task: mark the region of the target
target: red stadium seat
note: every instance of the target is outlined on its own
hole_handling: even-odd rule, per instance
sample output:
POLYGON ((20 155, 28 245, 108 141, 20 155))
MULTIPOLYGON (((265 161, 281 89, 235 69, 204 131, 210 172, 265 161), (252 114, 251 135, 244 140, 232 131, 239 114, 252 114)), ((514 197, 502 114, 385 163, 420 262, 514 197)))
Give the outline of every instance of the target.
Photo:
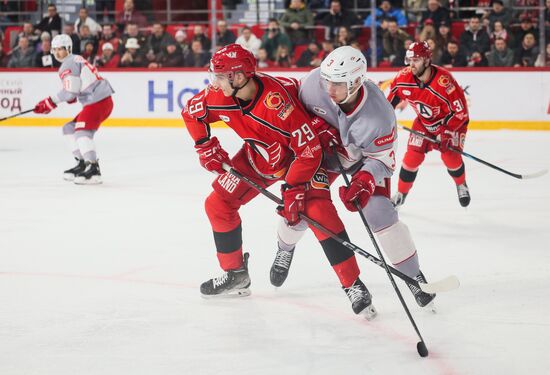
POLYGON ((260 39, 262 38, 268 26, 267 24, 257 24, 252 26, 251 27, 251 31, 260 39))
POLYGON ((302 53, 306 50, 307 50, 308 45, 298 45, 294 47, 293 54, 293 63, 297 63, 296 62, 300 57, 302 53))
POLYGON ((454 39, 455 38, 456 40, 460 40, 460 35, 464 32, 466 25, 466 23, 462 21, 453 21, 451 24, 451 33, 454 39))
POLYGON ((182 24, 171 24, 166 26, 166 32, 175 37, 176 32, 179 30, 187 31, 184 25, 182 24))
POLYGON ((315 25, 314 29, 315 41, 316 39, 317 43, 321 43, 325 40, 327 39, 328 29, 326 26, 315 25))
POLYGON ((369 44, 370 39, 371 35, 371 31, 370 27, 361 27, 358 35, 357 40, 361 46, 365 46, 369 44))

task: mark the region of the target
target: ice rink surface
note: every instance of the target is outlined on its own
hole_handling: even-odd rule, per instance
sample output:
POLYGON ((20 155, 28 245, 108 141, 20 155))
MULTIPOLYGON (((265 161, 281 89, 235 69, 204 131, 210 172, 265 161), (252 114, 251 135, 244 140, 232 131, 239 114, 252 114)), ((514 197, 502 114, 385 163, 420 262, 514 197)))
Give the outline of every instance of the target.
MULTIPOLYGON (((398 282, 431 354, 423 360, 416 352, 416 336, 384 271, 358 255, 363 279, 373 294, 379 316, 370 323, 352 313, 350 305, 313 234, 308 233, 297 249, 289 278, 278 291, 269 284, 269 270, 275 253, 277 216, 273 204, 261 195, 242 210, 244 246, 250 253, 251 297, 208 301, 199 296, 199 284, 219 273, 211 231, 202 205, 214 176, 201 169, 186 129, 103 128, 96 136, 104 182, 101 186, 77 186, 61 179, 62 171, 74 165, 63 141, 60 128, 0 128, 0 375, 59 375, 306 374, 423 374, 469 375, 548 374, 550 330, 550 176, 520 181, 465 158, 472 203, 467 211, 459 206, 454 185, 436 153, 429 154, 400 215, 411 231, 419 251, 421 266, 430 281, 455 273, 462 283, 458 290, 437 295, 437 315, 419 309, 405 284, 398 282)), ((550 167, 550 132, 469 131, 466 151, 516 173, 527 173, 550 167)), ((375 254, 359 216, 348 212, 335 200, 353 242, 375 254)), ((228 150, 235 153, 241 142, 227 129, 212 129, 228 150)), ((407 134, 400 132, 399 167, 407 134)))

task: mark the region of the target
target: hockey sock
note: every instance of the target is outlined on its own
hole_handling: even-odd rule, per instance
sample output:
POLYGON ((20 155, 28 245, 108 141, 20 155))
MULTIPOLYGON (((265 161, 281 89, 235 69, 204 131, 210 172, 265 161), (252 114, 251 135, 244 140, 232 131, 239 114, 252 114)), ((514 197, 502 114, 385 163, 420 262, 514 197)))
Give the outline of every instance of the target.
POLYGON ((397 269, 409 276, 414 277, 419 273, 419 263, 415 245, 410 234, 408 227, 400 221, 391 226, 376 233, 379 242, 391 263, 395 265, 397 269))
POLYGON ((309 225, 304 221, 300 221, 297 225, 289 226, 284 219, 281 219, 278 228, 277 232, 278 242, 278 247, 282 250, 291 251, 303 236, 309 225))
POLYGON ((460 185, 465 183, 465 167, 463 163, 462 163, 459 168, 454 170, 448 169, 448 174, 452 177, 456 184, 456 185, 460 185))
POLYGON ((76 142, 82 156, 86 162, 97 162, 97 156, 95 148, 95 144, 93 140, 93 132, 84 130, 85 131, 76 131, 75 136, 76 142))
POLYGON ((398 192, 405 194, 409 192, 412 187, 417 175, 418 170, 413 172, 408 170, 406 170, 403 166, 400 171, 398 185, 398 192))

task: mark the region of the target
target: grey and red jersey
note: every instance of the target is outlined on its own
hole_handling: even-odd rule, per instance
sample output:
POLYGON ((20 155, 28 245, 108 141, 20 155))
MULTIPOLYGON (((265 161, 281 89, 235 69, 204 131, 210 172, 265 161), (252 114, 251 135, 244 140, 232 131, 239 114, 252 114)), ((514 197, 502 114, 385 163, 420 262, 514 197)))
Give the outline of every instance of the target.
POLYGON ((81 56, 69 54, 65 59, 60 67, 58 72, 63 84, 63 89, 50 98, 57 104, 66 101, 71 101, 76 98, 81 104, 86 105, 92 104, 100 101, 112 95, 114 91, 108 81, 102 78, 95 67, 91 65, 88 61, 81 56))
MULTIPOLYGON (((359 101, 351 113, 344 113, 340 107, 332 100, 321 85, 320 68, 316 68, 303 78, 300 86, 299 97, 308 110, 320 117, 332 126, 338 129, 343 143, 349 156, 346 160, 342 160, 344 165, 351 174, 360 169, 373 175, 377 185, 384 186, 384 179, 391 177, 395 169, 395 153, 397 144, 396 118, 393 108, 377 85, 370 81, 365 82, 360 93, 359 101)), ((329 169, 339 171, 335 162, 328 159, 329 169)))

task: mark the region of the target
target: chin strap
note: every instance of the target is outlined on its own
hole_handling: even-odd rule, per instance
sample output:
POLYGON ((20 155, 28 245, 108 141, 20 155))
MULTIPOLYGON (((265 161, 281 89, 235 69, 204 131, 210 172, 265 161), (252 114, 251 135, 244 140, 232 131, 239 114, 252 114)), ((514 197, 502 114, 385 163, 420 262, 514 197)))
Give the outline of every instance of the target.
POLYGON ((238 87, 233 86, 233 82, 230 83, 231 87, 233 90, 232 95, 230 96, 235 97, 238 91, 246 86, 250 80, 250 78, 247 79, 247 80, 242 86, 238 87))
POLYGON ((352 93, 348 93, 347 97, 342 101, 336 104, 343 105, 341 104, 346 104, 350 98, 354 96, 359 90, 363 85, 364 84, 360 84, 352 93))

